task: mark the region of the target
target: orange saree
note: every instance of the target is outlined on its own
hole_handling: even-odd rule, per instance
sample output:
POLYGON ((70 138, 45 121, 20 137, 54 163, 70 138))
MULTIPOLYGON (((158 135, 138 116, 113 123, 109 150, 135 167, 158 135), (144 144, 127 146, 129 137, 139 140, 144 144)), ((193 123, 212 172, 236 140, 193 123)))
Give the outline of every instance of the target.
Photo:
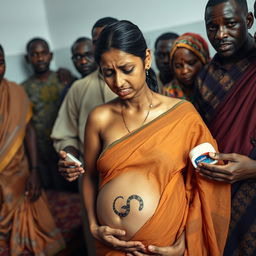
MULTIPOLYGON (((113 143, 103 152, 98 160, 97 166, 100 173, 100 189, 107 183, 123 173, 136 170, 151 179, 155 179, 160 195, 159 203, 154 214, 130 240, 143 242, 146 246, 153 244, 159 246, 167 246, 172 245, 185 228, 186 232, 186 255, 199 256, 217 256, 222 255, 227 235, 230 215, 230 185, 209 181, 204 179, 196 173, 188 157, 189 151, 200 143, 209 142, 217 149, 216 143, 197 112, 191 104, 183 101, 154 120, 128 135, 113 143)), ((97 242, 97 255, 125 255, 125 253, 111 249, 97 242)))
POLYGON ((47 200, 44 193, 40 196, 38 200, 32 203, 28 200, 24 194, 27 180, 29 176, 29 170, 28 163, 23 143, 25 134, 26 126, 32 115, 30 103, 25 93, 21 87, 4 79, 0 85, 0 247, 4 248, 8 246, 10 249, 10 255, 15 256, 20 255, 25 248, 33 252, 35 256, 54 255, 64 247, 64 243, 61 235, 59 231, 56 227, 52 216, 48 207, 47 200))

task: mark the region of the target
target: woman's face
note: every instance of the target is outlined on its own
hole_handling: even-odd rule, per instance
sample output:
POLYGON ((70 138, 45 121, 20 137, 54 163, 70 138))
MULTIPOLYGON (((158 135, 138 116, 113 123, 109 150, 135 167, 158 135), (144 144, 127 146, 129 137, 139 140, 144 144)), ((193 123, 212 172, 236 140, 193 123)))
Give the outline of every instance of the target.
POLYGON ((174 54, 172 63, 173 71, 177 80, 185 86, 189 86, 193 85, 195 77, 203 65, 202 63, 196 55, 191 51, 185 48, 178 48, 174 54))
POLYGON ((123 99, 128 99, 136 96, 140 92, 147 86, 146 82, 146 78, 145 69, 149 69, 151 62, 151 57, 148 49, 146 53, 146 58, 144 63, 141 58, 127 53, 117 49, 112 48, 108 51, 104 53, 101 57, 100 65, 102 72, 105 81, 113 92, 123 99))

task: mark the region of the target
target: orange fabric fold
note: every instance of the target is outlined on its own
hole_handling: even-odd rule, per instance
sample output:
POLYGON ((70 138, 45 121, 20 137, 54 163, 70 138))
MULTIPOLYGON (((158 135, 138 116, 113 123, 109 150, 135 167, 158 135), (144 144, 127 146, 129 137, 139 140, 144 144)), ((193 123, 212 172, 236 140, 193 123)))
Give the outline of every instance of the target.
POLYGON ((59 251, 64 248, 64 242, 60 232, 55 225, 54 221, 48 206, 47 199, 43 193, 36 202, 31 203, 25 195, 26 184, 29 176, 29 167, 23 143, 25 134, 26 126, 32 115, 30 103, 24 91, 19 85, 3 80, 0 86, 0 180, 0 248, 10 247, 10 256, 16 256, 21 254, 25 248, 29 249, 35 256, 54 255, 59 251))
POLYGON ((32 109, 27 97, 26 97, 25 93, 22 93, 22 89, 14 83, 11 83, 4 79, 1 83, 0 88, 1 92, 0 111, 0 172, 4 169, 11 160, 14 155, 23 142, 25 129, 24 130, 24 126, 28 123, 32 116, 32 109), (20 101, 23 104, 19 104, 20 101))
MULTIPOLYGON (((147 246, 151 244, 159 246, 168 246, 173 244, 184 230, 186 230, 186 241, 187 247, 185 255, 201 256, 212 255, 217 256, 222 255, 227 235, 230 215, 230 186, 226 184, 208 181, 196 173, 189 159, 189 153, 192 148, 204 142, 209 142, 217 149, 216 143, 200 117, 192 105, 187 102, 181 102, 168 111, 129 135, 113 143, 103 152, 98 160, 97 166, 100 173, 100 189, 108 182, 123 173, 136 170, 155 180, 160 192, 160 201, 154 214, 133 237, 131 240, 143 242, 147 246)), ((125 255, 125 253, 111 249, 97 242, 97 255, 125 255)))

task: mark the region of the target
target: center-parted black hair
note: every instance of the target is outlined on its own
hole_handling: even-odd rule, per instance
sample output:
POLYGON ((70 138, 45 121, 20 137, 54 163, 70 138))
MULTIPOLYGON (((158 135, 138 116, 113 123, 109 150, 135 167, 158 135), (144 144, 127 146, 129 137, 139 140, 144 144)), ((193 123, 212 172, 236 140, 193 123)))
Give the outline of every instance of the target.
POLYGON ((174 40, 178 38, 179 36, 178 34, 171 32, 166 33, 162 34, 156 39, 154 47, 156 48, 154 49, 156 49, 158 42, 164 40, 174 40))
MULTIPOLYGON (((241 8, 245 13, 248 13, 248 8, 247 1, 245 0, 234 0, 241 8)), ((206 8, 210 7, 223 3, 231 1, 232 0, 209 0, 207 3, 206 8)))
MULTIPOLYGON (((100 61, 103 54, 113 48, 141 58, 144 63, 146 56, 147 45, 144 37, 140 29, 136 25, 129 21, 122 20, 111 24, 105 27, 101 33, 97 41, 95 51, 95 59, 98 64, 100 64, 100 61)), ((146 77, 146 81, 148 85, 152 90, 157 91, 157 83, 156 76, 153 70, 150 68, 146 77)))
POLYGON ((77 44, 82 43, 89 42, 87 41, 91 42, 92 45, 92 40, 90 38, 86 37, 81 37, 79 38, 72 44, 71 49, 71 53, 74 54, 74 51, 77 44))
POLYGON ((27 52, 29 52, 29 50, 32 44, 36 42, 40 42, 44 44, 45 44, 45 45, 49 51, 49 45, 45 39, 37 37, 36 37, 34 38, 33 38, 27 43, 26 48, 27 52))
POLYGON ((102 18, 96 21, 92 28, 91 35, 93 32, 94 28, 103 27, 104 27, 111 24, 112 23, 117 22, 118 20, 118 19, 111 17, 105 17, 103 18, 102 18))

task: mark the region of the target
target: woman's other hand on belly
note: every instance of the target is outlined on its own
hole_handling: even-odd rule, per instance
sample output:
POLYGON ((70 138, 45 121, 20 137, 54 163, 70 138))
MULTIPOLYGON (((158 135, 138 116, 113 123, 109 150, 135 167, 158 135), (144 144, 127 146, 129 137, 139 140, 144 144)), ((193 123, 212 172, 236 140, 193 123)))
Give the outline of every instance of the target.
POLYGON ((144 245, 139 241, 126 241, 121 239, 126 236, 126 234, 125 230, 117 229, 112 228, 108 226, 96 226, 91 230, 94 237, 95 238, 99 240, 106 245, 116 250, 119 250, 125 252, 130 252, 139 251, 146 252, 146 249, 144 245))

